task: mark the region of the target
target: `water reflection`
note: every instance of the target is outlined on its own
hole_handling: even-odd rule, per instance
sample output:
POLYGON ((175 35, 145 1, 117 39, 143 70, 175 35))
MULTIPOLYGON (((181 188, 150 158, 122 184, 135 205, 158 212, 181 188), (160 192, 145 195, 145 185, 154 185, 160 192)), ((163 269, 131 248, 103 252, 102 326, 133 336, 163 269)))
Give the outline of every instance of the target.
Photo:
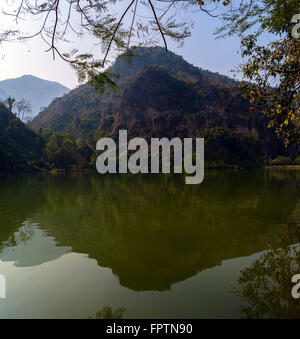
POLYGON ((121 319, 123 318, 123 314, 127 311, 126 310, 125 308, 119 308, 113 311, 111 307, 109 306, 104 306, 102 310, 96 313, 96 319, 121 319))
POLYGON ((15 267, 30 267, 39 265, 49 261, 52 261, 71 251, 71 247, 66 247, 58 246, 54 238, 53 237, 49 237, 45 231, 40 229, 38 224, 30 220, 26 220, 18 230, 11 235, 7 241, 2 243, 1 260, 5 262, 14 262, 15 267))
MULTIPOLYGON (((207 172, 204 183, 198 186, 184 185, 184 178, 168 176, 101 176, 97 175, 51 176, 0 177, 0 259, 5 262, 13 262, 16 267, 31 267, 49 263, 53 273, 55 267, 63 266, 66 271, 77 269, 80 276, 78 284, 89 286, 90 299, 95 301, 92 308, 87 305, 84 314, 92 316, 105 305, 103 294, 119 296, 113 307, 125 306, 136 317, 147 313, 153 316, 196 317, 224 315, 237 316, 236 309, 251 303, 244 294, 240 294, 242 304, 229 292, 224 292, 224 286, 237 283, 238 272, 253 262, 251 255, 266 250, 282 224, 294 225, 299 217, 299 173, 293 171, 257 172, 207 172), (85 254, 96 261, 98 267, 111 269, 120 285, 132 291, 169 291, 173 293, 145 296, 150 303, 142 310, 138 300, 142 295, 133 295, 128 291, 115 286, 115 282, 103 283, 97 288, 96 280, 100 278, 93 261, 89 264, 83 257, 77 258, 76 253, 85 254), (190 300, 190 309, 182 305, 183 301, 176 290, 190 300), (81 274, 90 265, 91 269, 89 281, 81 274), (154 304, 167 303, 159 314, 154 304), (215 296, 209 301, 204 301, 207 296, 215 296), (95 303, 100 294, 102 302, 95 303), (220 311, 220 305, 227 305, 220 311)), ((243 308, 244 315, 251 317, 250 313, 243 308)), ((71 307, 67 309, 71 317, 73 311, 71 307)), ((242 274, 240 281, 241 286, 245 278, 242 274)), ((107 272, 102 272, 101 282, 107 272)), ((83 293, 82 298, 89 299, 83 293)), ((106 304, 112 304, 108 298, 106 304)))
POLYGON ((289 175, 283 183, 268 174, 247 173, 239 174, 232 173, 212 174, 203 185, 196 187, 187 186, 180 180, 168 177, 110 177, 68 178, 50 179, 47 189, 46 202, 33 217, 56 238, 59 244, 72 247, 73 251, 87 253, 102 266, 111 268, 119 278, 122 285, 134 290, 165 290, 170 288, 171 284, 188 278, 207 268, 220 265, 222 260, 249 255, 264 250, 275 229, 274 221, 281 222, 289 216, 296 203, 298 195, 297 181, 292 181, 289 175))
POLYGON ((273 248, 265 252, 249 267, 241 271, 239 282, 239 288, 235 291, 241 298, 244 303, 241 309, 243 318, 286 318, 290 319, 295 318, 300 319, 300 305, 299 300, 292 298, 291 292, 294 285, 291 280, 294 275, 300 273, 300 224, 296 225, 285 225, 276 233, 273 248))

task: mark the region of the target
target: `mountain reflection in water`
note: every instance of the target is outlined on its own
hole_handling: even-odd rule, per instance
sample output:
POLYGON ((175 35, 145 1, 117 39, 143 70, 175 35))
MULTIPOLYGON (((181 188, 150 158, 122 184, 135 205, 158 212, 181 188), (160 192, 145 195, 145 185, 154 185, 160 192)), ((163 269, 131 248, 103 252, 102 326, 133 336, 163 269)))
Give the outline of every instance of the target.
MULTIPOLYGON (((0 303, 0 316, 5 317, 35 316, 40 317, 69 317, 93 316, 107 304, 115 308, 125 307, 127 311, 124 316, 144 317, 239 317, 243 312, 243 294, 238 296, 230 290, 238 286, 240 271, 250 266, 273 241, 275 235, 283 225, 295 228, 300 221, 299 171, 259 171, 250 172, 208 171, 203 184, 196 186, 184 185, 184 177, 156 175, 132 176, 128 175, 106 176, 83 174, 68 176, 0 176, 1 185, 0 208, 0 271, 6 271, 8 276, 8 296, 11 287, 11 297, 0 303), (19 304, 13 297, 21 292, 22 287, 17 279, 24 268, 23 276, 30 275, 32 279, 40 279, 46 264, 53 275, 43 285, 32 288, 30 295, 36 297, 31 306, 29 297, 17 310, 13 305, 19 304), (59 281, 62 273, 60 266, 64 266, 63 284, 75 285, 68 292, 59 285, 61 297, 67 306, 52 305, 54 310, 47 312, 38 305, 38 295, 45 294, 59 281), (82 302, 75 312, 73 302, 68 302, 68 294, 73 291, 82 302), (98 287, 96 282, 98 278, 102 281, 98 287), (190 304, 184 305, 188 299, 190 304)), ((49 300, 43 295, 42 300, 49 300)))

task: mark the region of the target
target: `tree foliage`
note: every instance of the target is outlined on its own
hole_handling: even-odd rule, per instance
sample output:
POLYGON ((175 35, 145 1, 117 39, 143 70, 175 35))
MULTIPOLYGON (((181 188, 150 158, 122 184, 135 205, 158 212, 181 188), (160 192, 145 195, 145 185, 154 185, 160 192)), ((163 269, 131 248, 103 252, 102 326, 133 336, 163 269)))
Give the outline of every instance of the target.
POLYGON ((32 111, 31 104, 24 99, 22 99, 15 103, 17 114, 17 115, 19 119, 24 122, 28 114, 29 115, 32 111))
POLYGON ((291 280, 294 275, 299 273, 300 262, 299 237, 299 224, 293 224, 291 225, 283 225, 276 233, 274 242, 270 250, 265 252, 249 267, 241 271, 239 279, 239 288, 235 291, 240 297, 244 303, 242 310, 243 317, 256 319, 269 318, 280 319, 278 318, 293 319, 299 319, 300 315, 300 305, 298 300, 292 298, 291 292, 293 285, 291 280))
POLYGON ((241 53, 244 61, 239 68, 245 81, 240 85, 244 94, 253 105, 257 105, 265 115, 269 118, 270 126, 275 128, 279 137, 283 138, 286 145, 299 144, 300 140, 300 109, 299 105, 300 97, 300 40, 296 40, 292 35, 293 27, 292 18, 300 11, 299 0, 263 0, 254 2, 250 0, 244 2, 243 6, 235 7, 223 15, 225 25, 218 30, 217 34, 223 36, 237 34, 241 37, 241 53), (270 42, 266 43, 266 35, 261 42, 260 38, 263 33, 270 33, 270 42))

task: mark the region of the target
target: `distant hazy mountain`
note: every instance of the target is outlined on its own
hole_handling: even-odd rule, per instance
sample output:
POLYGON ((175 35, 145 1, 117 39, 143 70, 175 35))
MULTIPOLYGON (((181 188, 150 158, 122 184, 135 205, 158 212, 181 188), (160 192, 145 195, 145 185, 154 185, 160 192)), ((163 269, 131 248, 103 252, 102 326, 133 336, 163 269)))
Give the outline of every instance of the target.
POLYGON ((58 83, 40 79, 31 75, 25 75, 15 79, 8 79, 0 82, 0 100, 4 100, 10 95, 18 100, 24 99, 30 103, 32 108, 32 116, 36 116, 42 109, 50 104, 54 98, 60 97, 68 93, 70 90, 64 86, 58 83))
POLYGON ((0 100, 4 100, 7 96, 6 92, 4 90, 0 89, 0 100))

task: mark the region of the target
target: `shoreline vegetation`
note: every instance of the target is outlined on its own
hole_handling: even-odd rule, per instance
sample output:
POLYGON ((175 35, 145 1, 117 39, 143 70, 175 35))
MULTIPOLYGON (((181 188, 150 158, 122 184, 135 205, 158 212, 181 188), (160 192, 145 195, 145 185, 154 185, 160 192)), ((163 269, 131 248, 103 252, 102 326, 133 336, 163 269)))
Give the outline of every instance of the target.
MULTIPOLYGON (((204 166, 205 171, 215 171, 213 170, 220 171, 232 171, 237 172, 251 170, 274 171, 281 171, 279 170, 288 171, 300 171, 300 165, 293 165, 271 166, 267 166, 255 168, 240 168, 236 166, 219 166, 219 167, 215 165, 208 165, 204 166)), ((43 171, 44 173, 52 175, 64 175, 80 173, 89 173, 93 172, 97 173, 92 168, 89 168, 85 169, 70 169, 66 171, 67 170, 59 169, 52 169, 47 171, 43 171)), ((156 174, 146 173, 148 174, 146 175, 158 175, 156 174)), ((171 172, 170 175, 178 175, 171 172)), ((184 172, 179 175, 184 176, 185 174, 184 172)), ((167 174, 162 173, 158 173, 161 175, 165 175, 167 174)), ((133 174, 127 173, 127 175, 135 175, 133 174)), ((142 173, 138 173, 139 176, 142 173)), ((100 175, 102 174, 97 174, 100 175)))
MULTIPOLYGON (((29 171, 0 171, 0 175, 11 175, 34 174, 38 174, 63 175, 81 173, 92 173, 90 172, 98 173, 94 167, 90 167, 86 168, 77 168, 61 169, 57 168, 47 169, 37 169, 29 171)), ((243 168, 236 166, 225 165, 209 164, 205 164, 204 167, 206 171, 215 170, 241 171, 254 170, 285 170, 300 171, 300 165, 268 165, 260 167, 253 168, 243 168)), ((157 174, 146 173, 149 175, 155 175, 157 174)), ((161 175, 166 175, 163 173, 158 173, 161 175)), ((170 175, 176 175, 171 172, 170 175)), ((184 171, 181 175, 185 175, 184 171)), ((140 173, 137 174, 140 175, 140 173)))

